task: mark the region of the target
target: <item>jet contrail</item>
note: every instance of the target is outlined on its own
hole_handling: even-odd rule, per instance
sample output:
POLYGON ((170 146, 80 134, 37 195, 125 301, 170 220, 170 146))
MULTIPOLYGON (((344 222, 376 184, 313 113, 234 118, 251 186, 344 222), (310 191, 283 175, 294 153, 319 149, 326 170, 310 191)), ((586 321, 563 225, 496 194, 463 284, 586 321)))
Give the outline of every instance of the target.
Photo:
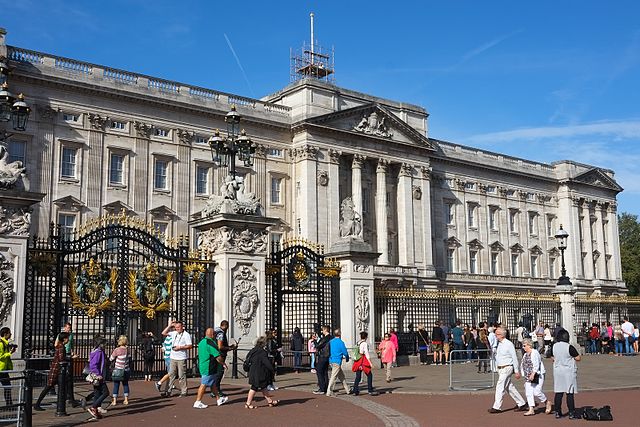
POLYGON ((243 67, 238 56, 235 51, 226 33, 223 33, 225 39, 232 53, 235 58, 238 65, 247 84, 251 93, 252 97, 256 98, 250 83, 243 67))

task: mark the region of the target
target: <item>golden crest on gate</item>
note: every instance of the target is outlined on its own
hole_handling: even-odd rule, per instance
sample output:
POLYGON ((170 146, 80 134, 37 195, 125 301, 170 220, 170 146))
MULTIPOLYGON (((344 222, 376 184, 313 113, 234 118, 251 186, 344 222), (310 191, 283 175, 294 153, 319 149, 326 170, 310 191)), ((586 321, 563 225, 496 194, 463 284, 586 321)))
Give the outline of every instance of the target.
POLYGON ((79 308, 85 311, 89 317, 93 318, 101 311, 114 307, 115 303, 115 296, 117 285, 118 272, 114 267, 110 271, 106 269, 99 263, 93 257, 88 262, 80 265, 78 269, 69 269, 69 291, 72 303, 75 308, 79 308))
POLYGON ((288 266, 287 270, 289 278, 289 282, 295 287, 304 288, 308 287, 310 283, 310 269, 305 259, 304 253, 300 250, 291 261, 288 266))
POLYGON ((156 262, 149 262, 141 270, 129 272, 129 297, 132 303, 132 309, 138 311, 144 311, 147 319, 154 319, 157 311, 167 311, 170 307, 174 271, 168 271, 160 270, 156 262))

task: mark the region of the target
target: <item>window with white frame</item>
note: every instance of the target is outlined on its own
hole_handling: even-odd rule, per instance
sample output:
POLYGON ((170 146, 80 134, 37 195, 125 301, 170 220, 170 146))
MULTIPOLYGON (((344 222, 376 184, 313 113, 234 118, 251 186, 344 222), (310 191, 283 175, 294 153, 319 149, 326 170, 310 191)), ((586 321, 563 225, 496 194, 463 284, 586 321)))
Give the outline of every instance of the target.
POLYGON ((490 271, 491 275, 497 275, 499 254, 498 252, 491 252, 490 261, 490 271))
POLYGON ((169 133, 169 132, 167 129, 155 127, 154 130, 154 135, 160 137, 167 137, 169 133))
POLYGON ((519 274, 519 254, 515 253, 511 253, 511 276, 518 276, 519 274))
POLYGON ((486 189, 487 193, 491 194, 495 194, 497 190, 496 186, 494 185, 490 185, 486 187, 486 189))
POLYGON ((518 231, 518 226, 517 221, 518 223, 518 211, 514 209, 510 209, 509 212, 509 231, 512 233, 517 233, 518 231))
POLYGON ((478 272, 478 251, 472 248, 469 252, 469 273, 472 274, 477 274, 478 272))
POLYGON ((550 237, 556 236, 555 235, 554 218, 556 218, 552 215, 547 215, 547 236, 550 237))
POLYGON ((529 212, 528 215, 528 227, 529 235, 533 236, 537 235, 537 220, 538 214, 535 212, 529 212))
POLYGON ((79 120, 79 115, 75 113, 70 113, 66 112, 64 113, 63 114, 63 120, 67 122, 78 122, 79 120))
POLYGON ((210 168, 205 166, 196 166, 196 194, 201 195, 205 195, 209 193, 209 180, 210 168))
POLYGON ((282 187, 283 177, 271 177, 271 204, 282 205, 282 187))
POLYGON ((529 201, 534 201, 535 199, 535 194, 530 192, 526 193, 526 199, 529 201))
POLYGON ((447 249, 447 272, 454 272, 455 270, 455 259, 456 249, 452 248, 448 248, 450 249, 447 249))
POLYGON ((124 166, 125 158, 123 154, 116 153, 112 153, 110 157, 110 167, 109 180, 110 184, 124 185, 124 166))
POLYGON ((553 279, 556 278, 556 257, 550 256, 549 259, 549 278, 553 279))
POLYGON ((158 221, 154 220, 152 224, 154 229, 161 235, 159 236, 166 238, 168 235, 168 222, 164 221, 158 221))
POLYGON ((273 148, 269 148, 268 150, 267 148, 267 156, 271 157, 282 158, 284 157, 282 149, 273 148))
POLYGON ((278 251, 281 249, 282 233, 272 233, 270 234, 271 242, 271 247, 272 251, 278 251))
POLYGON ((67 241, 73 239, 73 233, 75 228, 76 214, 60 213, 58 215, 58 224, 60 227, 60 232, 63 239, 67 241))
POLYGON ((125 130, 126 128, 126 122, 122 121, 112 120, 111 123, 111 129, 118 130, 125 130))
POLYGON ((489 229, 492 231, 497 231, 498 229, 498 212, 499 208, 496 206, 490 206, 489 209, 489 229))
POLYGON ((17 140, 10 140, 7 145, 7 149, 8 157, 7 162, 10 163, 17 161, 21 161, 24 167, 26 159, 26 142, 17 140))
POLYGON ((169 161, 161 159, 155 159, 154 176, 154 189, 161 190, 168 190, 168 177, 169 161))
POLYGON ((477 208, 477 204, 473 203, 468 203, 467 205, 468 221, 468 227, 473 228, 477 228, 477 217, 476 212, 477 208))
POLYGON ((509 197, 514 197, 515 195, 515 190, 513 189, 508 189, 506 194, 508 198, 509 197))
POLYGON ((476 187, 476 183, 470 182, 465 182, 464 186, 465 190, 471 191, 475 191, 476 187))
POLYGON ((530 258, 530 273, 531 277, 535 278, 539 277, 538 265, 538 261, 539 259, 538 255, 531 255, 530 258))
POLYGON ((61 177, 66 178, 76 178, 77 151, 77 149, 69 147, 62 147, 61 156, 61 177))
POLYGON ((455 207, 454 203, 450 202, 445 202, 444 207, 444 220, 446 225, 452 225, 454 224, 455 212, 455 207))
POLYGON ((196 135, 195 140, 196 143, 199 144, 208 144, 208 138, 205 136, 200 135, 196 135))

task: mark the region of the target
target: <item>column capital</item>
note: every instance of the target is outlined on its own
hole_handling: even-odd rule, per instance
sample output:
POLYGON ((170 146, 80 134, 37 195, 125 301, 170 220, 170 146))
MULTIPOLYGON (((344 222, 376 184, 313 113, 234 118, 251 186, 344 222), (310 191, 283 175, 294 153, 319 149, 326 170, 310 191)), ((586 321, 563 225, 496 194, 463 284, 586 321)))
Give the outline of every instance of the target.
POLYGON ((430 180, 432 168, 430 167, 425 166, 421 166, 420 168, 420 172, 424 180, 430 180))
POLYGON ((401 177, 405 176, 406 177, 411 177, 412 175, 413 170, 413 166, 407 163, 402 163, 401 168, 400 166, 399 176, 401 177))
POLYGON ((388 171, 388 167, 390 163, 388 159, 379 158, 377 164, 376 173, 385 173, 388 171))
POLYGON ((104 131, 105 129, 106 122, 110 119, 106 116, 101 116, 97 114, 89 113, 87 116, 91 129, 100 131, 104 131))
POLYGON ((36 104, 36 109, 38 113, 40 120, 43 121, 51 122, 56 116, 58 112, 57 110, 48 105, 36 104))
POLYGON ((617 211, 617 203, 614 201, 610 202, 609 202, 607 206, 607 212, 615 214, 617 211))
POLYGON ((266 158, 267 148, 265 145, 261 144, 256 144, 255 149, 255 157, 258 158, 266 158))
POLYGON ((151 134, 152 129, 152 125, 145 123, 137 121, 134 121, 133 125, 136 132, 137 137, 145 139, 149 139, 151 134))
POLYGON ((305 145, 291 150, 292 157, 294 158, 294 161, 303 160, 316 160, 318 152, 319 151, 317 147, 310 145, 305 145))
POLYGON ((366 159, 367 157, 363 155, 359 154, 354 154, 352 164, 352 168, 362 168, 363 163, 366 159))
POLYGON ((190 131, 178 128, 177 127, 176 132, 179 142, 186 145, 189 145, 192 141, 195 135, 195 133, 190 131))
POLYGON ((334 164, 339 164, 340 160, 340 155, 341 157, 342 152, 337 150, 331 149, 328 150, 330 164, 331 163, 334 164))

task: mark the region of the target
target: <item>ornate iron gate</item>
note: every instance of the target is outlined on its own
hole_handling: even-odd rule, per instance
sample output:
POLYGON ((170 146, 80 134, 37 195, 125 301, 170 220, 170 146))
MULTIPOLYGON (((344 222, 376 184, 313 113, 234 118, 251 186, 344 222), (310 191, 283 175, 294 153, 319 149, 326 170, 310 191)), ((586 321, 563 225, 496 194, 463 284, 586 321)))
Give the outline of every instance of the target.
POLYGON ((328 325, 333 328, 339 327, 339 277, 340 267, 336 261, 325 258, 322 247, 303 240, 296 240, 285 242, 281 251, 275 244, 272 248, 270 262, 267 266, 266 294, 267 300, 266 324, 277 329, 277 337, 285 350, 284 366, 292 366, 292 358, 289 352, 289 339, 295 327, 299 327, 301 332, 307 339, 311 332, 319 332, 321 325, 328 325))
MULTIPOLYGON (((204 335, 206 308, 212 306, 212 269, 194 253, 189 253, 187 237, 172 239, 165 243, 151 226, 136 218, 123 215, 94 218, 71 235, 52 225, 48 239, 33 238, 29 243, 26 277, 23 350, 23 357, 30 358, 51 354, 56 336, 65 322, 72 323, 74 351, 78 354, 79 366, 74 366, 74 374, 78 375, 91 350, 94 336, 98 334, 107 340, 107 350, 111 351, 120 335, 128 336, 131 349, 136 349, 141 332, 152 331, 157 338, 156 355, 158 369, 162 366, 161 332, 170 318, 182 320, 195 340, 204 335)), ((136 350, 132 352, 134 377, 142 371, 142 355, 136 350)))

